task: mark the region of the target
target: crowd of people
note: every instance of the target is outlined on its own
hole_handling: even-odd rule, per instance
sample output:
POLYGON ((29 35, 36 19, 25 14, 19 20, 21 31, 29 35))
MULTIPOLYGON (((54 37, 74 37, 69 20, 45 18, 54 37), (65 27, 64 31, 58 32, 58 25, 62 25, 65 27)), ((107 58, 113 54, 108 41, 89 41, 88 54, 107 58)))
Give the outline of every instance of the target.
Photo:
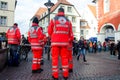
POLYGON ((102 42, 98 41, 97 43, 97 41, 93 41, 87 40, 85 40, 85 38, 83 43, 85 44, 81 44, 79 39, 79 41, 76 40, 76 38, 74 38, 73 45, 73 55, 75 55, 79 56, 79 51, 80 45, 82 45, 84 49, 84 53, 98 53, 103 52, 101 51, 108 52, 109 50, 110 54, 111 55, 118 56, 118 59, 120 59, 119 55, 120 56, 119 52, 120 54, 120 49, 119 51, 120 45, 120 40, 116 41, 118 42, 116 44, 114 40, 110 40, 102 42))
MULTIPOLYGON (((30 43, 32 54, 33 54, 32 67, 32 73, 41 73, 43 70, 41 66, 43 61, 43 53, 45 48, 45 53, 46 53, 50 54, 49 55, 48 61, 50 59, 50 55, 51 55, 52 61, 52 77, 54 80, 58 80, 59 78, 59 71, 58 67, 59 63, 59 58, 61 61, 61 68, 63 72, 62 73, 64 80, 67 80, 69 76, 69 73, 73 72, 73 61, 72 56, 77 56, 77 60, 79 61, 79 58, 82 54, 83 58, 83 62, 87 62, 86 55, 86 53, 94 53, 101 52, 102 50, 106 51, 110 50, 110 54, 113 55, 115 55, 114 48, 115 50, 115 45, 113 42, 109 43, 110 42, 105 42, 104 41, 103 46, 100 41, 94 41, 94 42, 87 40, 85 40, 83 36, 81 36, 79 41, 75 40, 77 39, 73 37, 72 26, 71 22, 65 16, 64 10, 63 8, 59 8, 58 10, 58 14, 51 20, 48 26, 48 36, 46 36, 43 32, 43 28, 38 25, 39 21, 37 17, 34 17, 32 23, 32 24, 28 32, 28 34, 27 41, 24 36, 23 34, 21 39, 21 34, 17 23, 16 23, 11 27, 8 30, 6 34, 6 38, 7 37, 10 50, 10 55, 12 62, 13 60, 14 65, 19 65, 19 59, 18 61, 19 55, 20 54, 17 54, 18 49, 21 42, 22 40, 22 44, 28 43, 29 45, 30 43), (48 53, 50 53, 51 51, 51 54, 48 53)), ((120 59, 120 40, 117 45, 117 48, 119 55, 118 59, 120 59)))

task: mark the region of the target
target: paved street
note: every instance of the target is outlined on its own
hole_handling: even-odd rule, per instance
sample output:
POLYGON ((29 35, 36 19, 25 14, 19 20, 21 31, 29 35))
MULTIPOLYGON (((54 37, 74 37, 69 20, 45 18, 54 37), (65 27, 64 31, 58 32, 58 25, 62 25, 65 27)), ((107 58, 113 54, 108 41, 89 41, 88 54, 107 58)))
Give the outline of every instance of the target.
MULTIPOLYGON (((105 52, 106 53, 102 52, 104 53, 91 54, 87 54, 87 61, 85 64, 82 60, 82 59, 81 57, 79 61, 76 60, 76 57, 72 57, 74 58, 74 71, 72 74, 71 72, 68 80, 120 80, 120 60, 117 60, 117 57, 113 56, 110 56, 109 53, 105 52)), ((45 70, 42 73, 34 74, 31 73, 31 64, 32 58, 30 53, 29 56, 29 57, 27 61, 22 61, 19 67, 6 67, 0 74, 0 80, 52 80, 51 75, 51 61, 48 61, 46 57, 48 55, 44 55, 45 64, 41 67, 45 70)), ((60 70, 59 80, 63 80, 61 73, 62 71, 60 70)))

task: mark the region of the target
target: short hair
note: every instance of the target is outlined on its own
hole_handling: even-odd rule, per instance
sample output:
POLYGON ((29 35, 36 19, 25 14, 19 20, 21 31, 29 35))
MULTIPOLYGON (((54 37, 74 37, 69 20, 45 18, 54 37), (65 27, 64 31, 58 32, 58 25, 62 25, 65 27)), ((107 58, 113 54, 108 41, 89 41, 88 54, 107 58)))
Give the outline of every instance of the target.
POLYGON ((37 17, 34 17, 32 22, 35 23, 37 23, 38 25, 39 21, 37 17))
POLYGON ((13 24, 16 26, 18 26, 18 24, 16 23, 13 24))
POLYGON ((58 12, 64 12, 64 10, 61 6, 58 10, 58 12))

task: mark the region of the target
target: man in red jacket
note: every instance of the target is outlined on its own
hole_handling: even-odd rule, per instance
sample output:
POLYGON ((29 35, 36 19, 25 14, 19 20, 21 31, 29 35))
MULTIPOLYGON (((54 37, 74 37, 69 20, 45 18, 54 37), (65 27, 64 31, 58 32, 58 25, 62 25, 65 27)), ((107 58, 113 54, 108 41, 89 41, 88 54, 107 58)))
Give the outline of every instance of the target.
POLYGON ((9 62, 10 60, 9 65, 18 66, 19 64, 19 54, 17 54, 18 47, 20 43, 21 38, 21 34, 19 28, 18 29, 18 24, 16 23, 14 23, 14 25, 8 29, 6 33, 6 37, 7 37, 10 50, 10 58, 9 62))
MULTIPOLYGON (((45 45, 47 40, 47 38, 45 34, 43 34, 44 38, 43 37, 43 42, 41 43, 43 43, 42 47, 43 47, 41 59, 41 65, 45 64, 44 63, 43 55, 45 51, 44 50, 45 45)), ((40 27, 42 31, 42 33, 44 33, 43 30, 43 29, 44 28, 40 27)))
POLYGON ((32 68, 32 73, 40 73, 40 72, 44 70, 42 69, 41 68, 41 64, 40 66, 42 54, 43 49, 42 51, 43 47, 43 40, 44 36, 41 29, 38 24, 39 22, 37 17, 35 17, 32 22, 32 26, 30 28, 28 32, 28 39, 31 45, 31 47, 33 55, 32 68))
POLYGON ((64 10, 63 8, 59 8, 58 10, 58 14, 54 17, 55 18, 51 20, 49 25, 48 28, 48 32, 49 36, 51 39, 51 44, 52 50, 51 48, 52 54, 52 75, 53 79, 58 80, 58 59, 60 55, 61 58, 62 65, 63 75, 64 79, 67 80, 67 79, 69 75, 68 68, 69 70, 68 65, 68 50, 69 42, 73 40, 73 38, 72 25, 70 21, 65 17, 64 10))

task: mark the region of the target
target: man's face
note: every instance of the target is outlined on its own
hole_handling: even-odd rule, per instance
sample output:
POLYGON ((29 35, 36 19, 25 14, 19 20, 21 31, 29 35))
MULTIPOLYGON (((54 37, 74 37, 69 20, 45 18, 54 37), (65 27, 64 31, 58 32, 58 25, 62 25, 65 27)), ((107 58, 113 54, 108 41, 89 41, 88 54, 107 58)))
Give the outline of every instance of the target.
POLYGON ((18 26, 14 24, 13 26, 16 27, 18 26))

